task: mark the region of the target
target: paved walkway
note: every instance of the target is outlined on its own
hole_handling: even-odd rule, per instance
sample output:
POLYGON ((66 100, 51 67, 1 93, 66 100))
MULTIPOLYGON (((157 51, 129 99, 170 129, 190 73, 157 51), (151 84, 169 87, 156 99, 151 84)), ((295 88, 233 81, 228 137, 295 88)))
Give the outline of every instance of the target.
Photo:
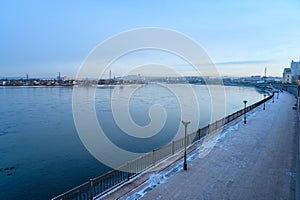
POLYGON ((266 103, 266 111, 262 110, 262 106, 248 114, 247 125, 243 124, 242 118, 234 125, 223 132, 220 137, 211 138, 217 142, 209 153, 205 152, 205 147, 212 143, 211 141, 205 142, 196 150, 190 156, 190 160, 187 171, 183 171, 181 162, 176 162, 165 170, 157 173, 151 174, 148 180, 126 194, 117 198, 124 199, 206 199, 295 199, 295 164, 296 144, 295 140, 296 136, 296 111, 292 109, 297 100, 288 93, 280 93, 279 99, 275 98, 275 102, 270 101, 266 103))

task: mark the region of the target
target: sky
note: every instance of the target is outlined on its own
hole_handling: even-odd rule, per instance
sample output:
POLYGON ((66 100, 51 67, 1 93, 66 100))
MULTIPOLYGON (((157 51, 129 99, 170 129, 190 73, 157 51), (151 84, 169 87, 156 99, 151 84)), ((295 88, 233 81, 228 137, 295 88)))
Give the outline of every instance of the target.
MULTIPOLYGON (((181 1, 173 0, 135 1, 134 0, 120 1, 109 0, 97 1, 88 0, 84 1, 61 1, 57 0, 45 1, 12 1, 0 1, 0 77, 26 76, 27 72, 30 77, 56 77, 59 71, 64 76, 75 77, 82 64, 94 48, 106 39, 125 31, 138 28, 149 27, 164 28, 174 30, 191 38, 203 48, 216 66, 222 76, 240 76, 263 75, 266 66, 269 76, 282 76, 283 68, 289 67, 292 60, 296 61, 300 60, 300 0, 267 0, 263 1, 215 0, 210 1, 194 0, 181 1)), ((114 75, 119 75, 116 68, 114 75)))

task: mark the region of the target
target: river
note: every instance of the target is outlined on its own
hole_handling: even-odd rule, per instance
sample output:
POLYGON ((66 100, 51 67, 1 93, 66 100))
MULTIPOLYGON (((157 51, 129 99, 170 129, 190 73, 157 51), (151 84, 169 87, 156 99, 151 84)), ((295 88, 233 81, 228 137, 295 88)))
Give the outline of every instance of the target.
MULTIPOLYGON (((72 102, 73 89, 69 87, 0 87, 0 199, 49 199, 109 170, 110 168, 100 162, 90 154, 83 144, 77 131, 73 117, 72 102)), ((191 95, 188 94, 185 86, 179 84, 169 85, 151 84, 142 86, 124 86, 89 88, 79 89, 88 96, 95 91, 95 106, 96 115, 104 131, 113 133, 107 136, 114 144, 128 151, 142 153, 158 148, 179 137, 176 132, 181 132, 180 123, 182 117, 180 112, 185 112, 185 117, 194 116, 190 113, 195 112, 195 105, 199 110, 199 119, 189 119, 198 122, 193 125, 201 128, 212 121, 243 108, 243 99, 247 100, 249 105, 262 99, 263 95, 250 87, 224 86, 226 87, 212 86, 208 89, 205 85, 191 85, 195 93, 197 104, 189 105, 191 95), (150 123, 151 119, 148 112, 152 105, 158 105, 164 108, 166 116, 163 127, 158 135, 163 136, 164 140, 155 135, 151 139, 147 138, 136 140, 126 134, 121 134, 117 124, 113 122, 112 105, 121 110, 117 105, 123 105, 124 101, 128 103, 130 116, 133 122, 142 127, 150 123), (211 93, 217 94, 213 97, 218 99, 221 94, 220 100, 212 106, 211 93), (223 109, 222 104, 225 109, 223 114, 217 109, 223 109), (225 91, 224 100, 222 97, 223 91, 225 91), (126 98, 131 94, 130 101, 126 98), (176 94, 171 91, 175 90, 176 94)))

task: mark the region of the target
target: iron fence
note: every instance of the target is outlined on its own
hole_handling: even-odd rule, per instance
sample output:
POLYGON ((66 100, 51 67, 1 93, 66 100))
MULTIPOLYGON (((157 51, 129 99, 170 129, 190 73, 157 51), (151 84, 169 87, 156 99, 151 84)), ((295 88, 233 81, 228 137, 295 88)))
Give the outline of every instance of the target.
MULTIPOLYGON (((158 163, 166 158, 175 154, 184 149, 184 137, 183 137, 165 146, 155 150, 125 164, 118 168, 98 177, 92 179, 56 197, 52 198, 52 200, 91 200, 96 198, 113 189, 134 177, 158 163)), ((218 129, 248 112, 269 100, 274 97, 274 92, 272 95, 262 100, 247 107, 229 115, 217 121, 199 129, 192 133, 187 135, 187 146, 201 139, 212 132, 218 129)))

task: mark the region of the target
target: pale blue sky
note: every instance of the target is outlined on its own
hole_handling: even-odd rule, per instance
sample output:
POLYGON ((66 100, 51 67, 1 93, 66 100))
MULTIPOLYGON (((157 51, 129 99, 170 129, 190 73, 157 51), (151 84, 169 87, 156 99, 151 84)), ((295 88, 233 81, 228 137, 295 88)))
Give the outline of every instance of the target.
POLYGON ((222 75, 232 75, 236 76, 264 74, 264 67, 268 67, 268 74, 281 76, 283 68, 289 66, 291 60, 300 60, 300 0, 263 1, 216 0, 210 1, 195 0, 191 1, 162 0, 146 1, 51 1, 0 1, 0 8, 0 77, 15 76, 25 76, 28 72, 30 76, 49 77, 55 76, 59 71, 65 76, 75 76, 81 64, 93 48, 101 42, 111 36, 130 29, 144 27, 158 27, 176 30, 190 37, 199 43, 206 51, 218 68, 222 75))

